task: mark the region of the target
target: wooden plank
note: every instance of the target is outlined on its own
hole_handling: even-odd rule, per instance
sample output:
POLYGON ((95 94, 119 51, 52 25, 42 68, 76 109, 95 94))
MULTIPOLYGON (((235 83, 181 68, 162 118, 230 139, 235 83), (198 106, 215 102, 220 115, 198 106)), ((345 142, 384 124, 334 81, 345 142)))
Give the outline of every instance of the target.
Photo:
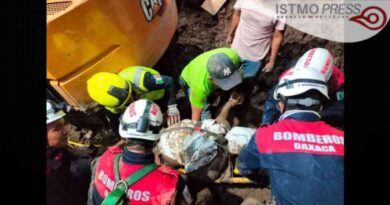
POLYGON ((227 0, 205 0, 201 6, 202 8, 211 14, 214 15, 218 12, 226 1, 227 0))

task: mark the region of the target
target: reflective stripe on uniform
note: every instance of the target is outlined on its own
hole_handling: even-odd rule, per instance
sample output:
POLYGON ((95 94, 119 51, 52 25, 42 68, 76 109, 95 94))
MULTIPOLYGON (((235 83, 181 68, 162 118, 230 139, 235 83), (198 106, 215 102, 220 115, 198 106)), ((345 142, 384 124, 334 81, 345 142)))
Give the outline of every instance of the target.
POLYGON ((141 76, 142 73, 145 73, 145 71, 139 68, 137 68, 135 73, 133 77, 132 83, 137 86, 137 87, 142 89, 141 86, 143 87, 143 85, 141 85, 141 82, 143 82, 143 77, 144 75, 141 76), (142 77, 142 81, 141 79, 142 77))
POLYGON ((135 98, 137 99, 141 99, 143 98, 153 100, 161 99, 164 95, 166 90, 162 89, 150 91, 144 86, 144 82, 145 74, 148 72, 152 74, 153 75, 159 75, 159 72, 151 68, 149 68, 141 66, 133 66, 125 69, 120 72, 119 75, 130 82, 131 82, 132 86, 132 90, 136 93, 135 98))

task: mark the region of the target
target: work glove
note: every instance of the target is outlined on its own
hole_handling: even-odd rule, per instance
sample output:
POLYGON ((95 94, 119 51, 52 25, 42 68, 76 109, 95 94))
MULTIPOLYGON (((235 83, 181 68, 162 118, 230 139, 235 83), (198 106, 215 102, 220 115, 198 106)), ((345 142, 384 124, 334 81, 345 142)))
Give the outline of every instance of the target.
POLYGON ((167 122, 168 126, 170 126, 180 121, 180 113, 178 109, 176 104, 171 104, 173 105, 168 105, 168 109, 167 113, 168 117, 167 122))

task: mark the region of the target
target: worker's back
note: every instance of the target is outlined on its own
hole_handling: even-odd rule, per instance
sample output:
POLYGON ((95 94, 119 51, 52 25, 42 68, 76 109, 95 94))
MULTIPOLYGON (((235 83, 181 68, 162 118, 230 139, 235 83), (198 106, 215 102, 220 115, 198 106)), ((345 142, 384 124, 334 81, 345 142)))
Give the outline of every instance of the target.
POLYGON ((270 177, 271 183, 272 191, 279 203, 284 204, 343 204, 344 194, 344 133, 321 121, 311 122, 307 122, 289 119, 286 119, 267 127, 261 128, 257 130, 256 142, 260 155, 260 161, 261 167, 267 170, 270 177))

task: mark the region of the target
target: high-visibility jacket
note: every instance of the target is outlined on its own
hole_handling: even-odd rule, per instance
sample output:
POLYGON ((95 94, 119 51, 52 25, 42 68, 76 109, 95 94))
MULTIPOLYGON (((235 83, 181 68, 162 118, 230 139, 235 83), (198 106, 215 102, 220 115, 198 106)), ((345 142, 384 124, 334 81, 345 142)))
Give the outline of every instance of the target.
POLYGON ((153 75, 159 75, 159 72, 151 68, 149 68, 141 66, 133 66, 123 69, 118 75, 123 78, 129 81, 132 85, 132 90, 136 92, 137 96, 136 95, 136 99, 145 99, 156 100, 160 99, 164 96, 165 92, 165 90, 164 89, 154 90, 148 90, 144 85, 144 77, 147 72, 151 73, 153 75))

